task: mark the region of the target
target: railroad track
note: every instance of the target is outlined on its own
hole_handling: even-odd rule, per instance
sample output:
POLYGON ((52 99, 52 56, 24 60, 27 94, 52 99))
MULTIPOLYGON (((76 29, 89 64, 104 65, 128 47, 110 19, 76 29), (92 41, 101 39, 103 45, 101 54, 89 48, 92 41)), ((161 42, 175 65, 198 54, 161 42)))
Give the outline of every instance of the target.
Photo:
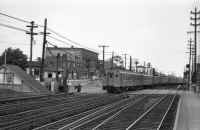
MULTIPOLYGON (((100 108, 96 110, 91 110, 87 112, 64 119, 61 120, 56 122, 45 125, 34 130, 56 129, 64 130, 67 129, 81 129, 79 130, 91 129, 95 126, 99 124, 110 117, 112 117, 127 109, 131 106, 136 106, 134 105, 139 104, 145 100, 149 100, 150 101, 148 97, 150 97, 155 100, 163 96, 159 95, 161 96, 156 95, 146 96, 142 95, 138 95, 134 97, 114 104, 112 104, 106 107, 100 108)), ((149 104, 150 106, 150 103, 149 104)))
POLYGON ((49 107, 55 105, 67 103, 76 101, 76 100, 80 100, 82 98, 86 98, 84 99, 94 97, 94 95, 88 95, 86 96, 60 96, 50 97, 52 98, 41 100, 43 99, 38 100, 34 100, 20 103, 12 103, 1 105, 0 106, 0 116, 4 116, 5 115, 17 113, 30 110, 37 109, 44 107, 49 107))
POLYGON ((130 98, 126 99, 110 104, 90 110, 87 111, 71 117, 65 118, 61 120, 51 123, 45 125, 37 128, 33 130, 37 130, 52 129, 58 129, 62 127, 65 128, 70 128, 79 124, 82 122, 89 120, 87 119, 95 118, 101 115, 103 115, 108 111, 112 110, 114 112, 116 111, 114 110, 119 110, 123 108, 123 107, 128 105, 131 101, 135 101, 139 102, 144 96, 145 95, 138 96, 140 95, 135 95, 130 98), (115 109, 113 110, 111 109, 115 109), (67 124, 69 125, 66 125, 67 124))
POLYGON ((62 130, 141 130, 169 130, 173 129, 173 123, 175 118, 178 100, 179 100, 179 96, 175 95, 158 95, 154 95, 138 96, 132 99, 127 99, 126 102, 122 102, 117 104, 113 104, 105 107, 94 109, 88 111, 68 118, 39 127, 33 130, 47 130, 52 129, 57 130, 55 129, 62 130))
POLYGON ((1 106, 2 104, 13 103, 25 102, 30 101, 34 99, 35 100, 42 100, 52 98, 67 95, 64 93, 60 93, 62 94, 50 95, 52 94, 46 95, 28 95, 17 97, 15 97, 1 98, 0 101, 1 106))
POLYGON ((86 99, 80 99, 81 101, 74 102, 68 103, 63 104, 51 107, 50 108, 48 107, 40 109, 28 111, 20 113, 13 114, 6 116, 2 116, 0 122, 0 127, 3 129, 11 129, 11 130, 15 129, 19 130, 18 129, 22 130, 23 129, 32 129, 39 126, 43 125, 47 123, 55 121, 59 119, 77 114, 99 106, 102 106, 110 103, 115 102, 123 98, 123 96, 117 96, 109 95, 107 96, 103 95, 99 97, 97 97, 86 99))
MULTIPOLYGON (((111 130, 115 129, 122 130, 127 127, 127 125, 131 123, 132 121, 132 120, 136 119, 139 115, 153 104, 158 101, 164 97, 161 95, 150 95, 145 97, 139 102, 137 102, 128 106, 126 109, 121 109, 123 110, 119 111, 112 115, 104 116, 106 118, 102 119, 101 120, 103 121, 96 123, 95 123, 91 121, 87 123, 82 123, 82 125, 77 126, 79 127, 72 128, 72 130, 82 130, 80 129, 89 130, 94 129, 111 130)), ((63 129, 61 130, 66 130, 64 129, 63 129)))
MULTIPOLYGON (((137 130, 141 129, 152 130, 160 130, 160 128, 164 125, 162 124, 167 123, 165 119, 171 107, 174 102, 174 99, 179 99, 175 97, 177 96, 171 96, 171 95, 166 97, 159 102, 155 104, 144 113, 136 120, 130 125, 125 129, 128 130, 137 130), (165 122, 163 121, 165 120, 165 122)), ((173 123, 174 122, 171 122, 172 124, 169 125, 173 126, 173 123)), ((166 128, 168 129, 171 127, 166 128)))

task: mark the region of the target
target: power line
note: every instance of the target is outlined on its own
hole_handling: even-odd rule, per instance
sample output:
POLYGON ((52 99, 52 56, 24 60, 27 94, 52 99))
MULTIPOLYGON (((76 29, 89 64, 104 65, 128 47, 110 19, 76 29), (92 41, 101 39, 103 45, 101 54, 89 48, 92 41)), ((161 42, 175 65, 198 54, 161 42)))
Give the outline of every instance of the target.
MULTIPOLYGON (((83 45, 77 42, 75 42, 75 41, 68 38, 59 33, 48 27, 47 26, 47 30, 59 37, 68 41, 72 43, 73 44, 67 43, 68 44, 73 45, 71 44, 78 45, 79 46, 87 49, 95 52, 99 52, 98 51, 83 45)), ((38 24, 36 25, 43 28, 45 26, 38 24)), ((56 38, 54 37, 54 39, 58 39, 56 38)), ((60 40, 59 39, 59 41, 60 41, 60 40)))
POLYGON ((73 43, 77 45, 82 46, 82 45, 64 36, 60 34, 49 28, 46 30, 48 30, 53 33, 62 38, 73 43))
POLYGON ((27 23, 31 23, 29 21, 16 17, 10 15, 0 12, 0 15, 2 15, 16 20, 22 22, 27 23))
POLYGON ((48 30, 59 37, 64 39, 74 44, 87 49, 90 50, 97 52, 96 50, 89 48, 88 47, 83 45, 68 38, 53 30, 54 29, 47 28, 47 30, 48 30))
POLYGON ((17 42, 4 41, 0 41, 0 44, 7 44, 8 45, 9 44, 14 45, 25 46, 29 46, 29 44, 24 44, 26 43, 23 44, 18 42, 16 43, 17 42))
POLYGON ((57 48, 59 47, 51 42, 47 41, 48 44, 56 48, 57 48))
MULTIPOLYGON (((76 45, 80 46, 89 50, 91 50, 97 52, 99 51, 89 48, 88 47, 83 45, 68 38, 60 34, 52 29, 48 28, 46 29, 48 30, 61 38, 62 38, 76 45)), ((26 23, 30 23, 31 22, 24 19, 17 17, 12 16, 5 13, 0 12, 0 15, 2 15, 13 19, 18 21, 26 23)), ((19 30, 21 31, 25 31, 26 33, 26 31, 22 29, 20 30, 19 28, 15 28, 14 26, 14 28, 19 30)), ((45 27, 43 25, 35 24, 40 27, 45 27)), ((69 44, 68 42, 67 44, 69 44)))
POLYGON ((25 32, 28 33, 28 31, 24 29, 10 25, 5 24, 1 23, 0 22, 0 26, 6 27, 12 29, 19 31, 25 32))
POLYGON ((49 37, 53 39, 62 43, 64 43, 68 45, 73 45, 67 42, 54 37, 49 35, 46 35, 49 37))

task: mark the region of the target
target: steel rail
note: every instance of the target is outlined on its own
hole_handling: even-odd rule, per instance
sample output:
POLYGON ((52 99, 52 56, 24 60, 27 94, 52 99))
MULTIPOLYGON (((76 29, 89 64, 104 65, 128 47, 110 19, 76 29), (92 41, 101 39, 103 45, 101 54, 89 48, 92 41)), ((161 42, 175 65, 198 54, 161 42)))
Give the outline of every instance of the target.
MULTIPOLYGON (((66 125, 59 129, 60 130, 64 129, 76 123, 78 123, 86 118, 90 118, 89 117, 99 113, 110 108, 112 109, 112 107, 120 104, 121 103, 126 102, 123 100, 114 104, 110 104, 109 106, 102 110, 97 111, 93 113, 91 113, 91 114, 84 117, 71 123, 66 125)), ((131 99, 126 99, 126 101, 130 100, 131 99)), ((138 98, 140 97, 138 96, 135 97, 138 98)), ((142 96, 142 98, 143 98, 143 97, 142 96)), ((136 100, 137 100, 138 99, 136 99, 136 100)))
POLYGON ((175 98, 177 95, 174 95, 173 99, 172 100, 165 113, 157 129, 158 130, 159 130, 162 125, 164 120, 168 113, 170 109, 171 108, 175 98))
MULTIPOLYGON (((101 108, 106 108, 112 105, 114 105, 123 101, 124 100, 116 102, 115 102, 111 104, 109 104, 105 106, 101 106, 97 108, 92 109, 78 114, 79 115, 76 115, 66 118, 59 120, 55 122, 49 123, 40 127, 33 129, 36 130, 42 128, 44 128, 50 125, 51 125, 62 122, 63 121, 67 120, 71 118, 76 117, 85 113, 92 112, 90 111, 95 111, 101 108)), ((125 100, 127 100, 126 98, 125 100)))
MULTIPOLYGON (((39 111, 52 109, 56 107, 62 107, 66 105, 71 103, 72 102, 66 101, 62 104, 58 104, 50 107, 48 106, 43 107, 35 109, 28 110, 17 113, 11 114, 0 116, 0 119, 7 118, 11 116, 15 117, 13 116, 19 116, 21 114, 27 114, 32 112, 36 112, 39 111)), ((70 100, 72 101, 73 105, 74 104, 81 102, 81 101, 80 101, 73 102, 74 101, 77 99, 77 98, 81 98, 79 97, 78 97, 75 99, 70 100)), ((88 101, 92 99, 85 98, 87 99, 83 99, 82 101, 83 101, 86 100, 88 101)), ((96 98, 95 96, 94 99, 96 98)), ((21 116, 20 117, 21 119, 21 116)))
MULTIPOLYGON (((72 128, 69 129, 72 130, 73 130, 86 124, 93 121, 94 120, 98 119, 99 118, 110 114, 111 113, 112 115, 112 112, 117 112, 123 109, 125 109, 130 106, 126 104, 120 107, 121 108, 117 108, 111 109, 111 110, 106 112, 102 114, 100 112, 100 115, 94 117, 94 118, 87 120, 84 122, 72 128)), ((61 130, 65 130, 63 129, 58 129, 61 130)))
POLYGON ((132 127, 146 115, 152 110, 159 104, 162 102, 160 101, 163 101, 167 96, 167 95, 163 97, 157 102, 153 105, 146 111, 138 118, 136 119, 138 120, 136 120, 125 129, 128 130, 132 128, 130 127, 132 127))
MULTIPOLYGON (((48 115, 49 117, 49 115, 45 113, 45 116, 44 114, 42 115, 34 115, 33 114, 34 118, 35 119, 27 120, 28 122, 26 123, 35 122, 37 116, 37 120, 41 120, 43 118, 47 118, 48 115)), ((7 127, 11 128, 9 127, 15 127, 13 126, 17 127, 19 125, 21 128, 23 124, 24 125, 26 125, 22 122, 20 122, 16 120, 13 120, 15 121, 19 122, 13 125, 7 127)), ((55 114, 57 117, 56 113, 57 114, 62 112, 63 113, 65 109, 61 109, 63 110, 60 112, 60 110, 56 110, 52 111, 55 112, 50 115, 53 116, 55 117, 55 114)), ((83 103, 85 104, 78 105, 78 106, 89 105, 88 103, 83 103)), ((93 106, 92 104, 93 108, 95 104, 95 101, 93 101, 93 106)), ((73 105, 73 108, 77 108, 77 106, 76 104, 74 107, 73 105)), ((21 120, 25 121, 24 120, 27 118, 23 119, 19 119, 21 120)), ((73 111, 72 107, 71 110, 73 111)), ((81 108, 76 109, 78 110, 81 108)), ((70 108, 66 109, 69 110, 69 109, 70 108)), ((31 118, 29 117, 28 117, 29 119, 31 118)), ((12 122, 15 123, 13 121, 12 122)), ((97 107, 97 104, 96 105, 97 107)), ((69 111, 68 112, 69 114, 69 111)))
MULTIPOLYGON (((98 119, 99 118, 107 115, 111 113, 111 116, 113 116, 113 114, 119 113, 124 110, 131 106, 132 105, 140 101, 146 97, 147 96, 142 96, 144 97, 140 97, 133 102, 129 103, 125 103, 125 104, 119 107, 115 107, 114 105, 110 107, 110 111, 107 112, 102 114, 100 112, 98 113, 97 114, 94 118, 87 120, 84 122, 80 124, 75 126, 75 127, 70 128, 70 130, 73 130, 86 124, 93 121, 94 120, 98 119), (117 112, 112 114, 112 112, 115 112, 115 111, 117 112), (116 108, 113 108, 114 107, 116 108)), ((62 129, 58 129, 60 130, 64 130, 66 127, 62 129)), ((94 114, 96 113, 92 113, 92 115, 94 114)))
MULTIPOLYGON (((59 105, 62 103, 72 102, 78 99, 83 98, 82 96, 76 96, 74 97, 54 97, 51 99, 40 100, 39 102, 37 101, 30 101, 26 103, 15 104, 11 104, 0 106, 0 120, 1 118, 1 117, 17 114, 24 113, 30 111, 38 110, 46 107, 50 107, 46 105, 48 105, 52 106, 59 105), (6 112, 6 114, 2 114, 5 112, 6 112), (12 111, 15 110, 14 112, 12 111), (19 107, 20 106, 22 107, 19 107), (21 110, 22 109, 24 110, 21 110)), ((88 95, 88 96, 83 97, 86 98, 86 99, 90 97, 92 97, 88 95)))
MULTIPOLYGON (((105 120, 98 125, 94 128, 91 130, 96 130, 98 128, 102 125, 104 124, 113 118, 117 116, 123 111, 125 110, 132 105, 137 103, 137 102, 141 101, 142 99, 141 99, 138 101, 138 100, 133 103, 131 103, 126 107, 120 110, 116 113, 105 120)), ((147 96, 143 97, 144 100, 145 97, 147 96)))

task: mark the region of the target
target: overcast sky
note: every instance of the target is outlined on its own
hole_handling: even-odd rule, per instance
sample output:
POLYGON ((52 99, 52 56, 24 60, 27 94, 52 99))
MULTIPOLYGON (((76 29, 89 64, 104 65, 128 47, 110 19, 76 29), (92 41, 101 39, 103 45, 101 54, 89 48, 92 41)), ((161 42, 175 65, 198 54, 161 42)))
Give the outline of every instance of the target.
MULTIPOLYGON (((191 0, 19 0, 15 1, 11 0, 0 0, 0 11, 5 13, 31 21, 32 20, 39 24, 44 24, 44 18, 48 18, 48 26, 63 35, 81 44, 99 51, 98 45, 105 44, 110 46, 105 50, 109 52, 114 51, 119 54, 123 53, 127 53, 133 57, 138 59, 141 63, 144 61, 151 62, 153 66, 164 72, 173 72, 179 75, 182 75, 184 69, 184 65, 187 61, 186 46, 188 37, 186 32, 192 29, 189 25, 190 10, 194 8, 195 2, 191 0)), ((30 36, 25 33, 5 28, 0 26, 0 42, 1 46, 0 51, 1 54, 6 47, 21 48, 29 56, 29 52, 30 36)), ((42 36, 36 36, 35 39, 36 43, 34 46, 33 54, 34 58, 41 56, 42 42, 41 43, 42 36)), ((0 23, 4 23, 26 29, 26 24, 9 19, 3 16, 0 16, 0 23)), ((59 43, 51 39, 47 39, 59 46, 68 46, 65 44, 59 43)), ((34 30, 38 32, 42 31, 42 27, 34 30)))

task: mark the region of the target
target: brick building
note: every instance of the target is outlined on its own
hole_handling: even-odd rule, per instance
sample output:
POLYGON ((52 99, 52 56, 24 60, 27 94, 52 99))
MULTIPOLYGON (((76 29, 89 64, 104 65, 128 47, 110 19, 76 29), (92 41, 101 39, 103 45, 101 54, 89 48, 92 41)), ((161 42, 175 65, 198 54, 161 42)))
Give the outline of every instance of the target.
POLYGON ((46 76, 51 76, 55 77, 55 72, 56 74, 57 70, 61 77, 65 69, 67 70, 69 79, 77 79, 90 78, 95 75, 96 75, 97 65, 98 57, 98 53, 82 48, 73 48, 75 47, 67 48, 63 48, 47 47, 46 50, 45 58, 45 62, 47 65, 47 67, 45 68, 46 76))

